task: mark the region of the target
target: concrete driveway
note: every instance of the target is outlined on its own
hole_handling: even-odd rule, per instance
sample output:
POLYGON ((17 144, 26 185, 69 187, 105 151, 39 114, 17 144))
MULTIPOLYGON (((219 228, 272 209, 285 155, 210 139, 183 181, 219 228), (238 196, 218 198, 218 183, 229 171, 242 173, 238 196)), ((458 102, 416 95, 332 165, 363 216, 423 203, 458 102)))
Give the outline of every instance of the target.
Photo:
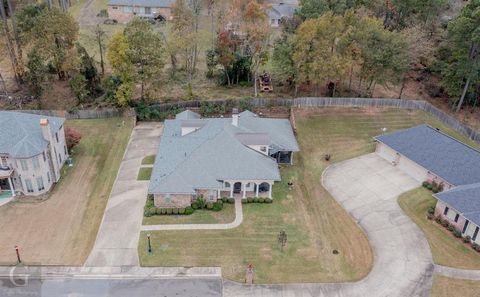
POLYGON ((163 126, 161 123, 140 123, 133 131, 109 198, 95 244, 85 264, 87 266, 94 266, 98 267, 107 266, 138 266, 139 264, 137 248, 143 216, 143 209, 146 200, 148 185, 148 181, 137 181, 137 177, 141 164, 142 159, 146 156, 156 154, 163 126))
POLYGON ((397 202, 397 197, 404 192, 418 187, 419 183, 377 155, 373 153, 332 165, 324 172, 322 180, 325 187, 332 195, 351 215, 367 234, 374 252, 374 267, 367 277, 356 283, 262 285, 246 286, 227 281, 224 285, 224 296, 280 296, 284 297, 291 296, 350 296, 428 296, 431 285, 434 266, 428 243, 420 229, 404 214, 397 202))

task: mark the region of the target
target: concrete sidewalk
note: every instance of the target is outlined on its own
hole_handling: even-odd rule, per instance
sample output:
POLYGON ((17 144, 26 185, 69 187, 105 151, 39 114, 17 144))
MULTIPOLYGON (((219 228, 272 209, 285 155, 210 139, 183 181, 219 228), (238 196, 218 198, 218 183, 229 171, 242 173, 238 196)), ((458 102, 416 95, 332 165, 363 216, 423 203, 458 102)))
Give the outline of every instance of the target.
POLYGON ((163 123, 140 123, 132 132, 127 148, 109 198, 95 244, 84 266, 93 266, 97 267, 108 266, 139 266, 138 254, 137 250, 140 230, 143 218, 143 208, 147 197, 148 181, 137 181, 137 177, 141 164, 142 159, 146 156, 151 155, 156 153, 163 127, 163 123))
POLYGON ((480 281, 480 270, 476 270, 464 269, 449 267, 436 264, 435 265, 435 274, 442 275, 447 277, 454 278, 470 280, 475 280, 480 281))
POLYGON ((173 230, 221 230, 232 229, 238 227, 242 223, 243 219, 243 211, 242 207, 241 198, 237 198, 235 201, 235 219, 233 222, 225 224, 174 224, 152 225, 142 225, 141 230, 144 231, 150 231, 173 230))

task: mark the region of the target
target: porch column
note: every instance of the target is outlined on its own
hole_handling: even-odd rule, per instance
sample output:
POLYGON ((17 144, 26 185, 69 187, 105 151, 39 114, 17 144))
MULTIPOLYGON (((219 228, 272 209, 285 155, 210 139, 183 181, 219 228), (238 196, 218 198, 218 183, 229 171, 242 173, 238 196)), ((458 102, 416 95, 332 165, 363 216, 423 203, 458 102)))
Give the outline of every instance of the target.
POLYGON ((230 183, 230 198, 233 198, 233 193, 234 183, 230 182, 229 185, 230 183))
POLYGON ((290 165, 293 165, 293 159, 294 153, 292 150, 290 153, 290 165))
POLYGON ((217 189, 217 199, 219 199, 221 195, 220 194, 221 190, 219 189, 217 189))
POLYGON ((259 197, 259 184, 256 183, 255 185, 256 187, 256 195, 255 193, 256 196, 254 197, 259 197))
POLYGON ((11 180, 11 177, 9 177, 8 180, 11 192, 12 192, 12 196, 14 197, 16 196, 14 186, 13 188, 13 184, 11 180))
POLYGON ((272 184, 269 183, 269 198, 272 198, 272 184))
POLYGON ((246 198, 246 184, 248 184, 244 182, 243 184, 242 182, 243 186, 243 198, 246 198))

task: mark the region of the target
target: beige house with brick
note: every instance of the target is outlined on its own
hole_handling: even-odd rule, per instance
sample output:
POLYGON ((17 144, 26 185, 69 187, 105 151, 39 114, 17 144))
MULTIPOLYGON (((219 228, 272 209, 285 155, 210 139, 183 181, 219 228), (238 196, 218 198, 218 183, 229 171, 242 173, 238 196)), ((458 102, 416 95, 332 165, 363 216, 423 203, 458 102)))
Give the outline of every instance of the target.
POLYGON ((8 198, 19 194, 36 196, 48 192, 55 183, 60 179, 61 169, 68 157, 68 152, 65 140, 64 123, 64 118, 42 116, 25 113, 0 111, 0 198, 8 198))
POLYGON ((171 7, 175 0, 109 0, 107 7, 109 18, 114 19, 121 23, 126 23, 132 19, 135 16, 158 20, 162 21, 171 19, 171 7))
POLYGON ((188 206, 199 197, 203 196, 207 201, 214 201, 223 197, 239 198, 256 197, 272 197, 272 185, 281 179, 278 164, 292 164, 294 152, 300 151, 289 120, 283 119, 263 118, 249 111, 245 111, 239 114, 235 110, 231 118, 202 118, 197 114, 188 110, 177 115, 175 120, 166 120, 151 178, 148 192, 154 196, 155 207, 184 207, 188 206))

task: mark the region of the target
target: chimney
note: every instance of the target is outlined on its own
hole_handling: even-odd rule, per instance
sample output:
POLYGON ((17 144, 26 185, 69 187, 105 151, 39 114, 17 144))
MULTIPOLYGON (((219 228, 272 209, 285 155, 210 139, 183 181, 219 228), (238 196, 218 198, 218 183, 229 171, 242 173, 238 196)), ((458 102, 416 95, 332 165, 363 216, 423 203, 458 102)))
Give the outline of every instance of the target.
POLYGON ((232 111, 232 125, 233 125, 237 127, 238 127, 239 115, 238 110, 237 108, 233 108, 232 111))
POLYGON ((40 123, 42 134, 45 140, 49 141, 49 142, 51 141, 51 137, 49 123, 48 119, 44 118, 42 118, 41 120, 40 118, 40 123))

